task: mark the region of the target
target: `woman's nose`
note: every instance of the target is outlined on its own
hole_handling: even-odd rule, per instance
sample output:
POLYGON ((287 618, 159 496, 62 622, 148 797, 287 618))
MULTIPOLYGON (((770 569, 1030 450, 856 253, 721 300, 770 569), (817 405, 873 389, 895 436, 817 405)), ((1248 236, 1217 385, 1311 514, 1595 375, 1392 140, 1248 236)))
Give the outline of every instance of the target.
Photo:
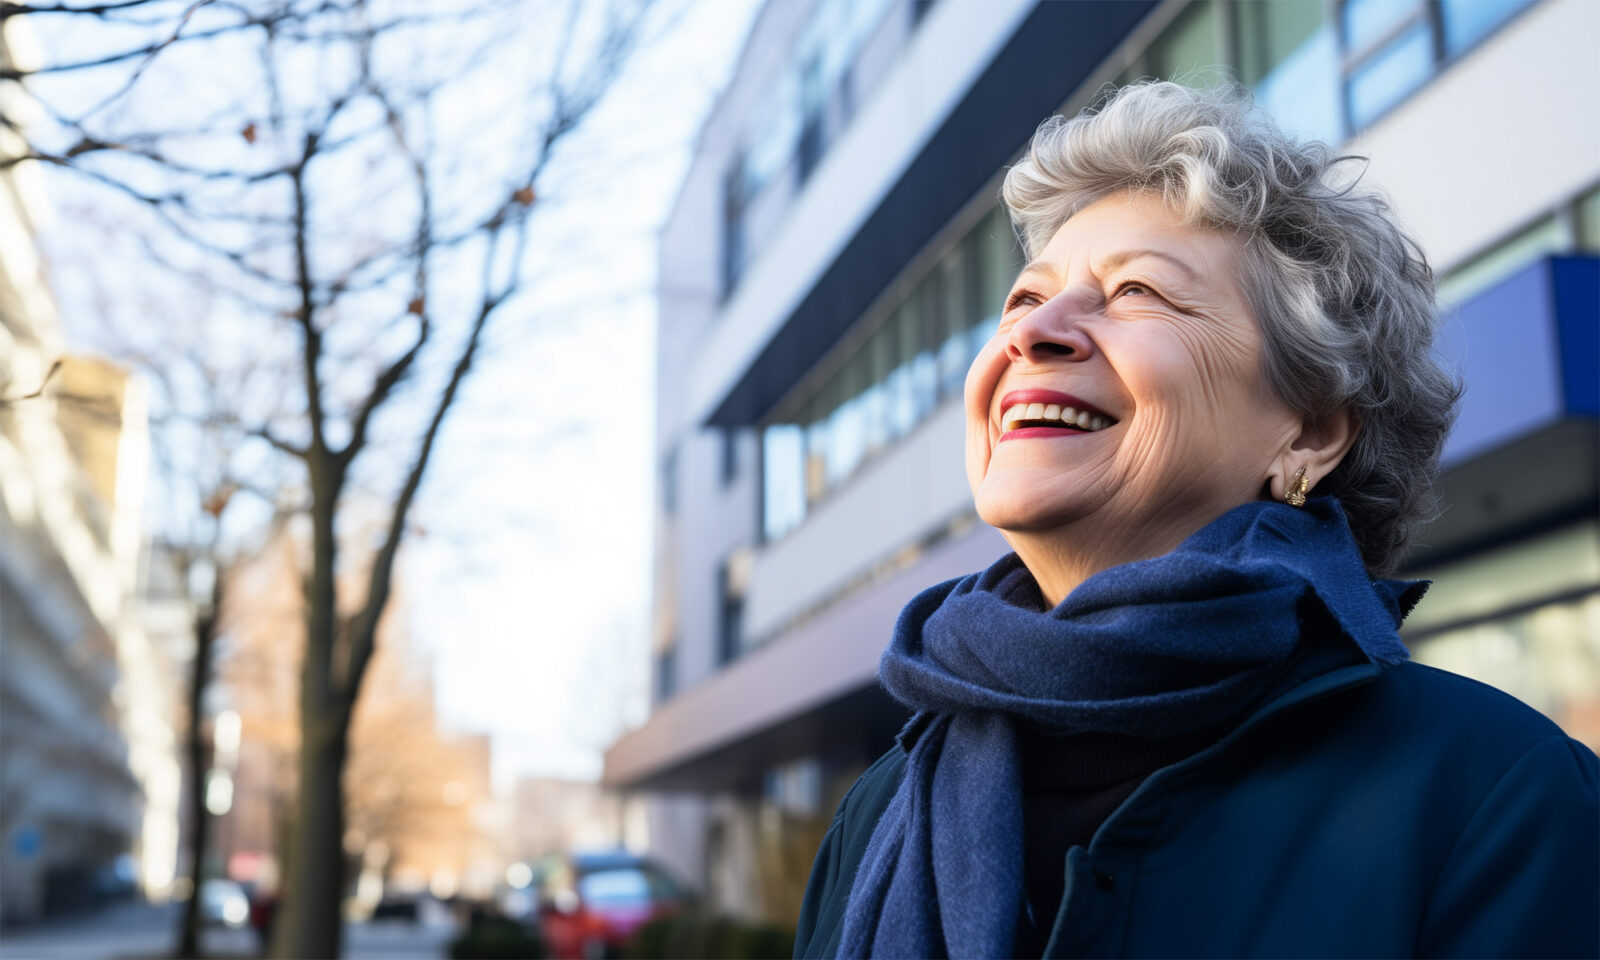
POLYGON ((1086 283, 1066 288, 1018 320, 1007 334, 1006 354, 1012 362, 1024 360, 1036 363, 1046 363, 1057 360, 1080 361, 1087 359, 1094 350, 1093 342, 1084 331, 1082 321, 1097 308, 1102 293, 1086 283))

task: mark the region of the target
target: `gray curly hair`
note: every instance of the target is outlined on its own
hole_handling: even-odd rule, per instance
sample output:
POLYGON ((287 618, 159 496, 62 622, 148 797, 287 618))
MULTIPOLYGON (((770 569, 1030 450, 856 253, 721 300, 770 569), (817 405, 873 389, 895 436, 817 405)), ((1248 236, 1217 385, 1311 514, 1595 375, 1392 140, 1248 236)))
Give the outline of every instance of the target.
POLYGON ((1311 419, 1347 408, 1361 425, 1356 440, 1337 469, 1318 486, 1341 500, 1369 571, 1382 575, 1398 567, 1420 527, 1437 514, 1433 488, 1440 452, 1454 418, 1461 387, 1434 360, 1431 349, 1437 324, 1432 273, 1416 243, 1398 228, 1383 197, 1334 181, 1334 167, 1354 157, 1333 157, 1325 144, 1292 140, 1237 85, 1201 91, 1169 82, 1145 82, 1113 91, 1098 105, 1069 120, 1054 116, 1037 129, 1027 156, 1006 175, 1002 195, 1030 260, 1071 215, 1107 195, 1128 189, 1158 193, 1185 221, 1237 232, 1244 246, 1242 285, 1264 334, 1266 378, 1291 408, 1311 419))

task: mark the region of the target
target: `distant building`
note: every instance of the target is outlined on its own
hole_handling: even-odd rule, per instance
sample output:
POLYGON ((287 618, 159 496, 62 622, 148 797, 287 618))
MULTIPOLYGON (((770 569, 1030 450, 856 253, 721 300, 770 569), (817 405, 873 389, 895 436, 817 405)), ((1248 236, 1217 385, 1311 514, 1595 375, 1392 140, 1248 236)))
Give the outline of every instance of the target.
POLYGON ((616 849, 625 846, 624 805, 621 798, 592 781, 576 781, 554 778, 531 777, 518 780, 513 789, 510 811, 511 820, 508 852, 521 861, 530 862, 549 856, 578 851, 616 849))
POLYGON ((1576 81, 1600 32, 1600 6, 1583 0, 1164 0, 858 2, 769 2, 758 16, 733 79, 703 130, 677 205, 661 236, 653 710, 606 753, 605 783, 651 797, 651 846, 705 886, 713 907, 792 923, 814 849, 844 788, 889 744, 904 715, 875 685, 876 665, 900 606, 925 586, 987 566, 1007 547, 975 517, 964 473, 961 386, 969 360, 989 335, 1021 257, 997 201, 1000 178, 1044 116, 1087 106, 1106 83, 1152 76, 1210 83, 1214 65, 1239 78, 1288 127, 1371 158, 1369 178, 1387 191, 1436 266, 1448 323, 1445 347, 1469 388, 1445 461, 1445 512, 1412 562, 1437 585, 1406 630, 1417 656, 1507 687, 1593 744, 1600 743, 1600 538, 1597 471, 1600 136, 1590 86, 1576 81))
MULTIPOLYGON (((36 252, 35 233, 46 213, 39 169, 25 161, 0 168, 0 923, 26 922, 136 885, 160 896, 171 885, 176 854, 179 775, 173 729, 174 690, 171 655, 146 629, 141 596, 142 513, 149 445, 143 392, 124 370, 106 361, 68 354, 36 252)), ((0 64, 26 63, 26 37, 14 17, 0 28, 0 64)), ((15 83, 0 84, 0 113, 25 119, 30 102, 15 83)), ((0 157, 17 157, 22 145, 14 132, 0 129, 0 157)))
MULTIPOLYGON (((431 659, 409 641, 404 570, 402 566, 356 702, 349 733, 350 752, 344 770, 347 880, 356 903, 370 910, 387 893, 492 896, 507 867, 505 802, 490 789, 491 741, 487 735, 444 731, 436 710, 431 659)), ((239 730, 233 750, 225 750, 219 734, 209 776, 230 781, 229 802, 218 807, 209 871, 274 889, 282 876, 281 861, 298 778, 299 686, 305 647, 303 573, 307 559, 307 539, 292 526, 230 572, 224 595, 215 715, 235 714, 239 730)), ((358 564, 340 581, 348 600, 363 584, 358 564)))

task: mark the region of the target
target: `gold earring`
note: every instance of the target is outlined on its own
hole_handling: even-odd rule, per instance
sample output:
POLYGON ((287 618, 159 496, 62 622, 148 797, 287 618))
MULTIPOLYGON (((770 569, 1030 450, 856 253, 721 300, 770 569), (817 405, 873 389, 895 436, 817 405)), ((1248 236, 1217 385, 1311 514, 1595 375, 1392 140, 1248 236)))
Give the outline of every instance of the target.
POLYGON ((1305 504, 1310 484, 1309 478, 1306 476, 1307 470, 1306 466, 1302 465, 1298 469, 1293 479, 1290 483, 1290 487, 1285 498, 1287 504, 1294 507, 1301 507, 1305 504))

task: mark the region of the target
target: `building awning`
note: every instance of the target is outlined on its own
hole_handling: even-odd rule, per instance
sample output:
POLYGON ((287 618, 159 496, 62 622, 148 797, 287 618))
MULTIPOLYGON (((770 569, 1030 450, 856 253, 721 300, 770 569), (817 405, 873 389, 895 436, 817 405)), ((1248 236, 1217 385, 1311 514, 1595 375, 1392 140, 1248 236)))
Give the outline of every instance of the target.
POLYGON ((817 614, 657 706, 644 725, 621 736, 605 754, 602 783, 610 788, 724 790, 767 769, 828 745, 825 741, 868 721, 876 726, 887 708, 880 694, 874 693, 879 659, 903 605, 930 585, 986 567, 1005 547, 994 529, 981 524, 929 547, 918 561, 846 595, 817 614))
POLYGON ((1465 383, 1458 421, 1445 447, 1439 495, 1446 512, 1427 529, 1407 566, 1429 565, 1596 513, 1600 497, 1600 272, 1600 258, 1592 256, 1553 256, 1538 260, 1447 314, 1439 349, 1465 383))

